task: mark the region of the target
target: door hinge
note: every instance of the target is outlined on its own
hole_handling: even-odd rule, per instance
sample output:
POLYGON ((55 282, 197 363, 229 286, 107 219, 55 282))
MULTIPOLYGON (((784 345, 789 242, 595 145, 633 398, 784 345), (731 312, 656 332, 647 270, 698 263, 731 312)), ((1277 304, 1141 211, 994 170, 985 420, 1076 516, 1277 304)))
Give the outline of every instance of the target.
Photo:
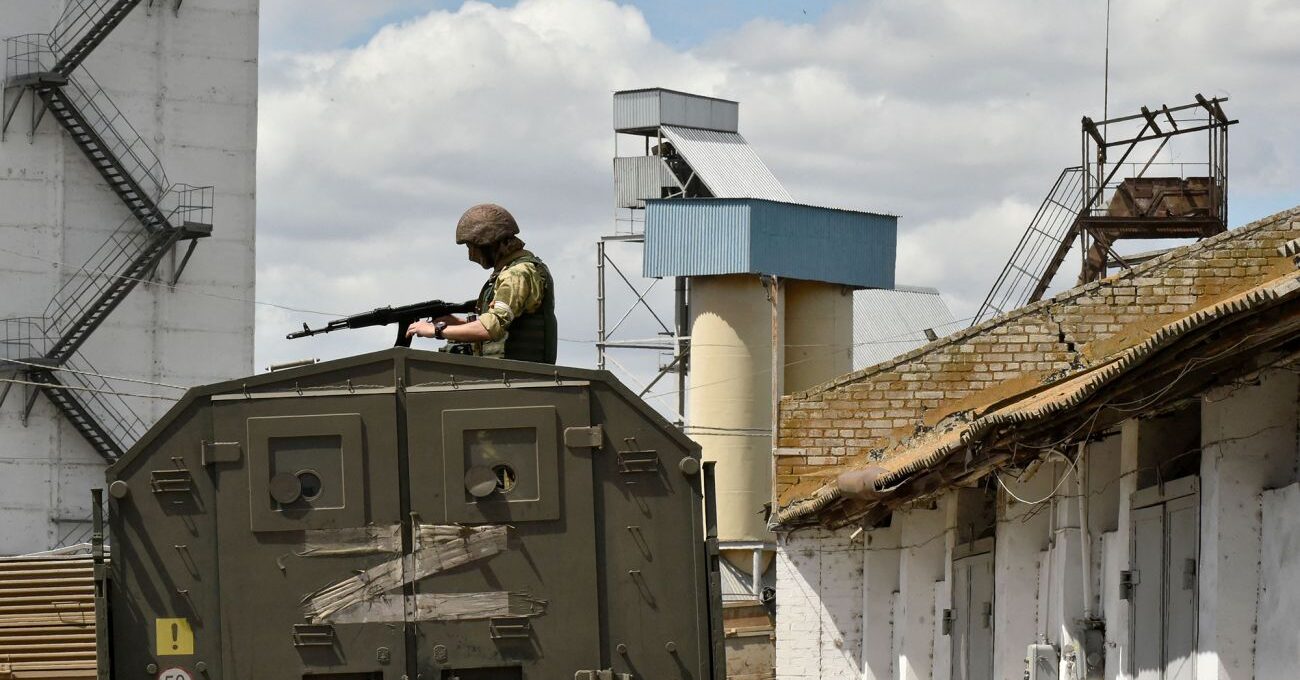
POLYGON ((574 448, 599 448, 603 442, 603 425, 598 425, 586 427, 569 427, 564 429, 564 442, 567 447, 574 448))
POLYGON ((953 630, 955 619, 955 612, 951 609, 944 609, 942 615, 942 634, 946 636, 950 636, 953 630))
POLYGON ((1138 570, 1128 570, 1120 572, 1119 580, 1120 598, 1124 600, 1132 600, 1134 595, 1136 585, 1140 584, 1140 574, 1138 570))

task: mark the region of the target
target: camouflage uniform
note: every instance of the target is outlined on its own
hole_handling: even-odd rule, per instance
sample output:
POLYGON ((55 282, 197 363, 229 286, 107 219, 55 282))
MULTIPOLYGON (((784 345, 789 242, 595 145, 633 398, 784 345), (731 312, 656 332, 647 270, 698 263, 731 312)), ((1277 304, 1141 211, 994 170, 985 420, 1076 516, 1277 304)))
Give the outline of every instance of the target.
POLYGON ((507 256, 496 267, 480 294, 478 301, 479 319, 487 331, 490 339, 479 344, 478 353, 487 356, 555 363, 555 328, 553 300, 553 282, 545 264, 528 250, 519 250, 507 256))

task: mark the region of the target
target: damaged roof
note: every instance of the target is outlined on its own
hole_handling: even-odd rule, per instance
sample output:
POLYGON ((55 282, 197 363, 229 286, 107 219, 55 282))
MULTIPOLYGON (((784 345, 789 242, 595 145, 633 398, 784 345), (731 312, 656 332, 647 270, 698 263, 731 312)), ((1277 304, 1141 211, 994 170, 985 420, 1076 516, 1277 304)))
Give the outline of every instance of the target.
POLYGON ((952 486, 970 485, 995 469, 1038 456, 1043 442, 1086 436, 1139 413, 1187 398, 1224 377, 1262 369, 1261 356, 1273 361, 1300 348, 1300 277, 1289 257, 1300 252, 1296 237, 1298 209, 1172 252, 1158 260, 958 333, 887 364, 846 376, 783 401, 778 471, 783 453, 831 451, 843 451, 834 464, 802 467, 802 479, 792 485, 787 472, 781 509, 773 515, 773 525, 787 529, 813 523, 831 526, 883 519, 893 508, 952 486), (1034 331, 1008 327, 1035 315, 1056 322, 1073 355, 1048 357, 1051 352, 1028 351, 1034 331), (980 354, 1004 358, 998 379, 986 380, 988 372, 971 371, 981 379, 951 380, 938 388, 960 356, 980 354), (912 418, 873 418, 871 396, 881 387, 893 389, 894 405, 906 397, 928 403, 912 418), (868 440, 859 430, 811 428, 808 423, 852 423, 845 409, 855 394, 863 426, 881 420, 892 426, 887 435, 868 440), (1101 324, 1084 333, 1089 309, 1131 320, 1127 323, 1101 324), (1166 295, 1167 291, 1198 288, 1196 282, 1217 281, 1196 295, 1166 295), (1134 297, 1129 305, 1115 303, 1115 292, 1128 286, 1134 297), (817 404, 838 404, 825 420, 814 418, 817 404), (1144 294, 1167 303, 1145 310, 1139 298, 1144 294), (1166 300, 1188 299, 1181 309, 1166 300))

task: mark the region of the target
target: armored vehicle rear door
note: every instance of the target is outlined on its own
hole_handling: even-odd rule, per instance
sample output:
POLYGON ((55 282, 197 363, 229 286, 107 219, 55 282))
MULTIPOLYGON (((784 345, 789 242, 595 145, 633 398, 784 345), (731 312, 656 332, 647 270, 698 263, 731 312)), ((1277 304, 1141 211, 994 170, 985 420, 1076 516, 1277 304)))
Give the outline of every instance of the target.
POLYGON ((509 382, 409 388, 406 395, 411 507, 419 523, 416 565, 422 549, 431 560, 451 561, 451 566, 416 580, 407 615, 415 622, 419 673, 425 679, 547 680, 574 677, 575 671, 601 668, 592 457, 599 448, 591 446, 589 389, 585 382, 546 380, 535 383, 509 382), (463 561, 456 556, 467 547, 469 555, 463 561), (458 535, 466 541, 463 547, 453 542, 458 535))
POLYGON ((375 590, 387 579, 395 581, 400 595, 403 512, 400 507, 396 396, 392 387, 348 390, 312 390, 250 395, 213 396, 213 441, 205 443, 205 461, 216 476, 219 508, 219 574, 226 677, 328 680, 397 680, 406 674, 403 611, 358 610, 367 576, 388 569, 400 572, 368 579, 375 590))

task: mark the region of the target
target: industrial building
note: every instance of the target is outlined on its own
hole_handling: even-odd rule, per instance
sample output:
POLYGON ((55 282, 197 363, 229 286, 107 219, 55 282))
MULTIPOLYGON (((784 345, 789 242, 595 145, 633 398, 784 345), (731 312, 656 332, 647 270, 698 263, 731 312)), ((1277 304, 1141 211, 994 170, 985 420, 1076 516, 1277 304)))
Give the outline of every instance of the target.
POLYGON ((701 446, 704 459, 716 463, 724 625, 729 678, 768 678, 772 674, 773 598, 781 598, 771 566, 776 544, 767 524, 771 506, 773 414, 781 395, 798 392, 873 361, 914 349, 954 323, 936 290, 895 286, 896 216, 802 204, 794 200, 740 133, 738 102, 657 88, 616 92, 613 100, 615 201, 623 215, 615 232, 598 241, 598 366, 623 367, 614 356, 623 349, 653 350, 663 354, 659 374, 640 390, 643 395, 668 374, 677 378, 677 419, 701 446), (606 250, 618 244, 641 247, 641 277, 675 281, 674 310, 654 317, 659 323, 660 338, 625 340, 615 334, 626 315, 607 326, 607 271, 612 270, 635 292, 633 306, 644 305, 647 289, 637 289, 606 250), (619 155, 630 146, 636 155, 619 155))
POLYGON ((1216 141, 1230 123, 1216 100, 1197 99, 1211 139, 1208 176, 1142 178, 1109 173, 1121 160, 1099 152, 1064 223, 1043 221, 1041 211, 988 301, 986 319, 914 351, 785 397, 779 405, 773 526, 779 534, 776 666, 779 678, 894 678, 928 680, 1007 678, 1291 678, 1300 660, 1293 621, 1300 612, 1296 591, 1300 465, 1296 352, 1300 349, 1300 207, 1226 232, 1226 169, 1216 141), (1091 234, 1077 288, 1012 309, 1000 309, 1042 296, 1064 242, 1091 234), (1110 248, 1118 234, 1204 236, 1192 244, 1125 260, 1110 248))
POLYGON ((777 667, 781 678, 1021 678, 1027 651, 1035 655, 1036 677, 1287 678, 1300 660, 1292 620, 1300 611, 1295 595, 1297 514, 1300 510, 1296 364, 1300 281, 1293 258, 1300 229, 1298 208, 1179 249, 1118 275, 1018 310, 861 372, 792 395, 782 402, 777 483, 783 506, 775 520, 787 531, 778 559, 777 667))
POLYGON ((30 0, 13 0, 4 7, 5 56, 0 167, 0 270, 7 292, 0 300, 0 462, 0 556, 45 550, 85 541, 89 537, 90 487, 102 484, 105 467, 129 448, 187 387, 250 373, 253 353, 254 223, 258 45, 258 1, 30 0))

